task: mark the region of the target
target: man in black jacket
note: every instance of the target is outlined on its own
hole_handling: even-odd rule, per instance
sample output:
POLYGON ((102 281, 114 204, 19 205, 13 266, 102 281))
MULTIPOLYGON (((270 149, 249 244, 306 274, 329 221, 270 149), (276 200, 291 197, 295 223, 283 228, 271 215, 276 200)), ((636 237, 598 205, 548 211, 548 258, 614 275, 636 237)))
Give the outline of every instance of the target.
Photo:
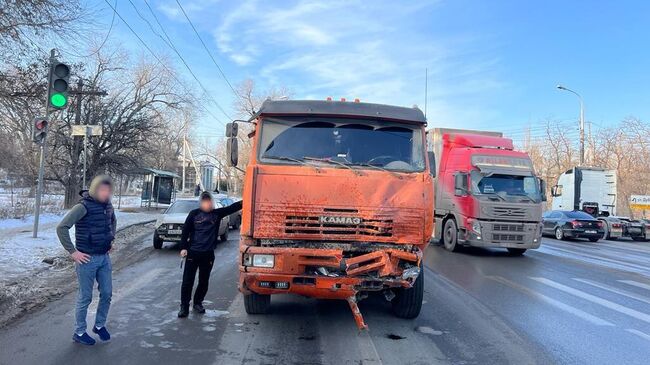
POLYGON ((210 275, 215 258, 214 254, 221 220, 225 217, 242 209, 242 201, 237 202, 227 207, 214 209, 214 203, 211 194, 205 190, 200 197, 200 208, 192 210, 188 215, 182 229, 180 257, 186 257, 186 262, 181 289, 181 305, 178 314, 180 318, 187 317, 189 313, 189 305, 197 269, 199 273, 199 279, 193 300, 193 309, 199 313, 206 313, 202 303, 208 289, 210 275))

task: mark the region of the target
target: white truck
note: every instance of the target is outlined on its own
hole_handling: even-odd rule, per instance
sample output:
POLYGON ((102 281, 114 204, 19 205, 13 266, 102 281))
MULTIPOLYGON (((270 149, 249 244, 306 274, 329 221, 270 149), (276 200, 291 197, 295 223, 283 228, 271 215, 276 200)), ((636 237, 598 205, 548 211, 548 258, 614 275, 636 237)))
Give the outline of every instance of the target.
POLYGON ((552 187, 551 192, 553 197, 552 204, 552 210, 581 210, 595 217, 608 216, 612 216, 616 215, 617 185, 617 176, 615 170, 610 170, 594 167, 575 167, 561 174, 556 185, 552 187))

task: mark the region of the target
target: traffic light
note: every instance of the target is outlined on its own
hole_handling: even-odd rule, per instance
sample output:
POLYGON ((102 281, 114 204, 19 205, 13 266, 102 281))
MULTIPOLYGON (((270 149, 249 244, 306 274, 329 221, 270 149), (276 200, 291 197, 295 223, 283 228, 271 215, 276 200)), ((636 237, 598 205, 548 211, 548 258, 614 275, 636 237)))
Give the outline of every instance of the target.
POLYGON ((38 144, 42 144, 46 137, 48 124, 48 120, 42 117, 34 118, 33 125, 33 141, 38 144))
POLYGON ((51 65, 50 70, 50 83, 49 81, 50 88, 48 92, 48 105, 56 109, 62 109, 66 107, 68 103, 68 90, 69 86, 68 82, 70 74, 70 69, 68 65, 54 60, 51 65))

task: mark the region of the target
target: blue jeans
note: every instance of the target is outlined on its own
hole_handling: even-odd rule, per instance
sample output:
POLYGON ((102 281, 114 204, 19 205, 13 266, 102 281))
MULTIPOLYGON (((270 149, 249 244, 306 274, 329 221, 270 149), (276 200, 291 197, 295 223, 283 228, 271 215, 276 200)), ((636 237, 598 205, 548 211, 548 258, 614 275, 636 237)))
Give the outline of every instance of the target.
POLYGON ((76 270, 79 286, 78 298, 76 305, 76 326, 75 333, 80 334, 86 332, 87 326, 86 319, 88 307, 92 301, 94 284, 96 279, 98 284, 99 294, 99 300, 95 322, 95 327, 104 327, 109 311, 112 294, 112 266, 109 254, 91 255, 89 263, 81 264, 76 264, 76 270))

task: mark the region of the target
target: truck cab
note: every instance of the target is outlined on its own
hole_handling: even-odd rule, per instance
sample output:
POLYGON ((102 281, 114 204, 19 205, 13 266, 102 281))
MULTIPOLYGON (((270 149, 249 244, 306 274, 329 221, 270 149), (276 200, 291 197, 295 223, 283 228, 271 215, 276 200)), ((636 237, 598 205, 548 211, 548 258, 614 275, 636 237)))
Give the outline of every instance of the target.
MULTIPOLYGON (((239 264, 240 274, 240 290, 244 295, 245 310, 251 314, 266 313, 272 295, 290 293, 309 297, 348 300, 358 327, 366 328, 356 303, 370 292, 382 292, 392 303, 394 313, 399 317, 412 318, 418 315, 422 304, 423 274, 421 267, 422 254, 430 239, 433 221, 432 155, 426 153, 425 118, 420 109, 365 103, 340 101, 266 100, 252 121, 254 129, 249 135, 252 147, 245 173, 239 264)), ((231 165, 237 165, 237 124, 229 124, 226 132, 231 165)))
POLYGON ((435 184, 436 188, 435 207, 435 238, 441 240, 446 248, 451 251, 456 251, 463 246, 494 247, 507 248, 511 254, 521 255, 528 249, 538 248, 541 242, 541 218, 543 207, 545 186, 543 181, 536 177, 530 158, 525 152, 515 151, 511 140, 503 137, 498 132, 488 132, 437 129, 430 131, 431 145, 440 160, 435 184))

